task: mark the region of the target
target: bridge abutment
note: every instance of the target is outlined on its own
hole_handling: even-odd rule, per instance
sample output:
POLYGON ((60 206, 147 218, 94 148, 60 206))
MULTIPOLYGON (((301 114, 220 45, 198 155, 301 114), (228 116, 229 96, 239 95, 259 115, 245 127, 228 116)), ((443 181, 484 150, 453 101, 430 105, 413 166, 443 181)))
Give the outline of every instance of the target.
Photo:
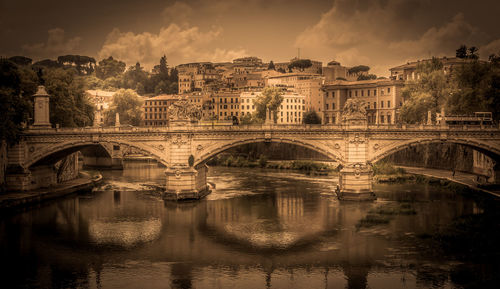
POLYGON ((165 172, 166 178, 166 189, 163 198, 166 200, 200 199, 210 193, 210 190, 207 183, 207 174, 208 168, 205 164, 201 164, 195 167, 183 166, 176 166, 167 168, 165 172))
POLYGON ((339 176, 339 199, 349 201, 368 201, 376 199, 372 186, 372 178, 373 172, 370 166, 363 164, 351 164, 341 169, 339 176))

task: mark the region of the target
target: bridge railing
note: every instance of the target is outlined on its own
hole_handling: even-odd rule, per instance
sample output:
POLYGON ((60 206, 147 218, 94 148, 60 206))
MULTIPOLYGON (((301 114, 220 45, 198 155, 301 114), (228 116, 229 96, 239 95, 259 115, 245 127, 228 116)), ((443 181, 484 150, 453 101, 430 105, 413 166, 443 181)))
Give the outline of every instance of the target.
MULTIPOLYGON (((98 133, 109 133, 160 132, 167 132, 182 131, 186 130, 195 132, 208 131, 299 131, 323 131, 327 130, 336 131, 341 131, 349 128, 344 125, 334 125, 330 124, 326 125, 314 124, 282 125, 273 125, 263 124, 261 125, 238 125, 218 126, 196 125, 190 125, 183 127, 139 127, 131 126, 109 127, 90 127, 68 128, 56 128, 34 129, 28 129, 25 133, 39 133, 46 134, 59 133, 63 134, 80 133, 87 133, 91 134, 98 133)), ((394 124, 385 124, 383 125, 368 125, 366 129, 375 131, 379 130, 398 131, 413 131, 417 130, 428 131, 455 130, 461 131, 466 130, 499 130, 499 126, 489 125, 450 125, 444 126, 438 125, 394 124)))

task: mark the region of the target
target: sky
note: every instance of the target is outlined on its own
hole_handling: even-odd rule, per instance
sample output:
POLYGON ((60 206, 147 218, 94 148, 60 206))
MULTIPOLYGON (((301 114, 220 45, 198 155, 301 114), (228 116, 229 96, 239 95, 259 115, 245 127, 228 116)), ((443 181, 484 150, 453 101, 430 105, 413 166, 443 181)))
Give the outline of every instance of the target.
POLYGON ((494 0, 327 0, 180 0, 176 1, 96 0, 79 1, 57 0, 0 0, 0 56, 24 55, 38 61, 47 58, 56 59, 58 55, 75 54, 93 56, 97 61, 110 56, 122 60, 131 66, 138 62, 148 70, 158 63, 161 56, 166 55, 169 66, 198 61, 231 61, 237 57, 256 56, 266 61, 285 62, 298 55, 300 48, 300 57, 322 61, 324 65, 333 59, 346 66, 368 65, 377 76, 388 76, 390 67, 433 56, 455 56, 455 50, 462 44, 479 47, 480 57, 486 59, 493 53, 500 55, 500 1, 494 0))

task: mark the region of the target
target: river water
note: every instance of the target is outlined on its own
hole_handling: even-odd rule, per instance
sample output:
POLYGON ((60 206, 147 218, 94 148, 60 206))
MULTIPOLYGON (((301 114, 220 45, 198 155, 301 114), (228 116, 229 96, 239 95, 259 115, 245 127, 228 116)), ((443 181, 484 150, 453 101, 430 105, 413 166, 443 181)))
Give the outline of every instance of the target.
POLYGON ((336 180, 326 176, 309 176, 297 172, 255 169, 212 167, 209 172, 209 181, 216 184, 216 190, 201 201, 178 203, 163 202, 156 194, 148 192, 144 184, 163 183, 164 169, 155 164, 127 163, 123 171, 103 171, 105 181, 99 190, 46 203, 38 207, 2 216, 0 223, 1 283, 3 288, 278 288, 462 288, 462 279, 455 277, 458 266, 468 266, 475 272, 483 274, 492 270, 486 264, 467 263, 452 255, 442 255, 428 241, 435 231, 452 226, 454 218, 466 215, 484 214, 484 208, 472 198, 463 196, 435 185, 421 184, 375 185, 377 201, 362 203, 340 203, 332 194, 336 180))

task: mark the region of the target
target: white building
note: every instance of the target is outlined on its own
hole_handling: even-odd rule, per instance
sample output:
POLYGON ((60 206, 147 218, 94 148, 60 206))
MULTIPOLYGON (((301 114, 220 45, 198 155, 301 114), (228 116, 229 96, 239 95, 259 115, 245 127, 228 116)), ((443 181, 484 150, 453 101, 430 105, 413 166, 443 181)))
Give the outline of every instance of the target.
MULTIPOLYGON (((304 114, 306 110, 305 100, 305 96, 294 92, 287 91, 283 96, 283 101, 279 108, 277 115, 276 124, 301 124, 304 114)), ((254 101, 257 96, 261 94, 261 92, 242 92, 240 95, 240 113, 241 117, 245 116, 245 115, 254 113, 256 109, 254 101)))

